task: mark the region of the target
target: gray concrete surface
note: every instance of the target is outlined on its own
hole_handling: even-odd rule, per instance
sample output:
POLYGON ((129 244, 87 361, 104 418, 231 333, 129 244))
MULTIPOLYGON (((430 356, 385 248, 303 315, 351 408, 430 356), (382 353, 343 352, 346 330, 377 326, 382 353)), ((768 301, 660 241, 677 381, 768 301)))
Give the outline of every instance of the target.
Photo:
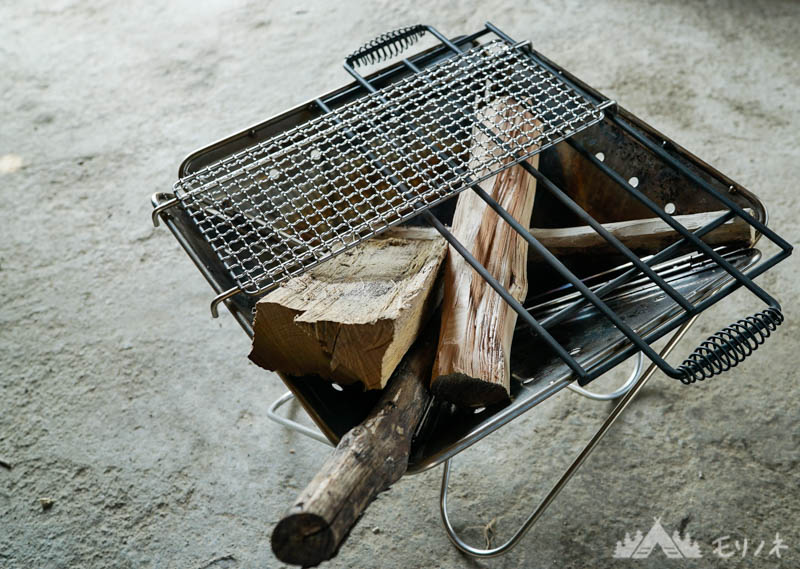
MULTIPOLYGON (((516 37, 524 39, 758 194, 770 208, 772 225, 794 243, 800 241, 796 194, 800 171, 800 4, 792 2, 556 1, 513 3, 491 0, 436 5, 316 1, 232 2, 62 2, 0 2, 0 197, 0 454, 14 469, 0 468, 0 567, 165 567, 196 568, 281 567, 269 551, 268 536, 280 514, 325 458, 326 448, 274 427, 264 416, 268 404, 284 390, 276 378, 247 363, 248 340, 230 317, 208 318, 210 291, 168 232, 149 227, 149 194, 171 188, 180 159, 189 151, 346 82, 340 58, 372 36, 408 23, 432 23, 448 34, 468 33, 489 18, 516 37), (53 507, 44 512, 39 499, 52 498, 53 507)), ((788 307, 788 323, 740 369, 690 390, 658 376, 526 540, 506 557, 479 563, 465 559, 450 546, 438 522, 438 470, 405 479, 370 508, 331 567, 660 567, 667 564, 660 552, 644 560, 612 560, 614 542, 660 518, 667 531, 682 528, 698 540, 705 557, 696 561, 669 561, 670 566, 796 567, 800 564, 797 339, 798 266, 792 259, 760 279, 788 307), (712 541, 723 536, 736 555, 724 561, 713 555, 712 541), (768 555, 777 531, 789 547, 780 558, 768 555), (732 542, 750 542, 744 560, 732 542)), ((507 535, 611 407, 564 394, 457 459, 452 505, 459 527, 478 544, 493 519, 499 536, 507 535)), ((759 306, 742 294, 710 311, 677 350, 685 355, 706 335, 759 306)))

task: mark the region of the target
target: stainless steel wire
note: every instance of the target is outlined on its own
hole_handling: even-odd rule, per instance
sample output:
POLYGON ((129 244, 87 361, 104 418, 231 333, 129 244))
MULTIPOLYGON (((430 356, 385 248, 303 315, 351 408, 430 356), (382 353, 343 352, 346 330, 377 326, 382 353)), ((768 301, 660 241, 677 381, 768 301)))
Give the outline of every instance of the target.
MULTIPOLYGON (((447 508, 447 502, 452 458, 444 462, 440 493, 440 512, 442 523, 450 540, 456 548, 467 555, 477 558, 490 558, 502 555, 517 545, 527 532, 539 519, 602 439, 613 424, 629 405, 657 370, 657 366, 653 362, 617 403, 609 415, 580 452, 556 481, 541 501, 509 539, 499 546, 482 549, 467 544, 458 534, 450 520, 447 508)), ((680 326, 660 352, 662 357, 667 357, 697 319, 697 314, 680 326)))
POLYGON ((493 41, 453 57, 276 136, 223 159, 176 182, 175 195, 241 290, 254 295, 306 270, 357 243, 407 219, 483 179, 601 120, 603 111, 565 84, 559 77, 501 41, 493 41), (503 146, 491 143, 492 137, 475 137, 477 128, 492 130, 503 146), (424 140, 434 140, 439 152, 434 151, 424 140))

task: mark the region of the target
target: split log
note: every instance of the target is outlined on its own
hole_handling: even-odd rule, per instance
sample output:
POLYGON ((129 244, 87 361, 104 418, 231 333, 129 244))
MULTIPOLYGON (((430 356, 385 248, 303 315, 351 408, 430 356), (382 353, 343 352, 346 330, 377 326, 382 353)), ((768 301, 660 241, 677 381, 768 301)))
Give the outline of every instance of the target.
MULTIPOLYGON (((568 256, 575 255, 590 256, 619 253, 592 228, 588 226, 563 228, 532 228, 530 233, 556 256, 568 256)), ((607 223, 602 226, 615 236, 637 255, 644 256, 656 253, 680 239, 680 235, 659 218, 646 219, 607 223)), ((711 246, 724 245, 751 245, 755 240, 755 229, 738 216, 705 235, 702 239, 711 246)), ((672 216, 674 220, 693 232, 725 214, 725 210, 693 214, 672 216)))
POLYGON ((439 288, 434 286, 446 251, 446 243, 436 231, 430 228, 400 227, 369 240, 294 279, 267 295, 257 303, 254 327, 254 338, 250 359, 261 367, 295 376, 314 374, 344 384, 362 382, 366 389, 383 388, 394 370, 440 301, 439 288))
POLYGON ((306 567, 315 565, 334 556, 341 544, 365 509, 377 495, 399 479, 406 472, 412 436, 429 400, 426 384, 430 373, 436 341, 426 333, 411 349, 397 369, 378 403, 364 422, 346 433, 318 473, 273 530, 271 541, 273 552, 281 561, 306 567))
MULTIPOLYGON (((517 314, 451 246, 445 263, 444 282, 444 295, 439 345, 432 375, 431 389, 434 394, 462 406, 481 406, 508 401, 510 391, 510 350, 517 314)), ((466 190, 458 196, 451 232, 514 298, 523 301, 527 292, 527 242, 505 222, 474 191, 466 190)), ((520 166, 513 166, 482 182, 480 186, 507 211, 526 228, 529 224, 535 195, 536 181, 520 166)), ((529 122, 521 121, 516 104, 492 103, 490 114, 504 136, 514 137, 522 129, 529 130, 533 128, 530 115, 525 117, 529 122)), ((476 129, 473 156, 492 144, 485 133, 476 129)), ((528 160, 534 167, 538 166, 538 154, 528 160)))

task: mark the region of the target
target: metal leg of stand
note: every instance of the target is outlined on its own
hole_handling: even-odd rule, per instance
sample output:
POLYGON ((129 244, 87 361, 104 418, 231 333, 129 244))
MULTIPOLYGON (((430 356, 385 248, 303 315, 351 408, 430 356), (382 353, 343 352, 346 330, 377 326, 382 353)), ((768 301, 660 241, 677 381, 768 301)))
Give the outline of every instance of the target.
MULTIPOLYGON (((449 519, 447 508, 448 485, 452 458, 444 463, 440 499, 440 514, 448 537, 456 548, 471 557, 482 558, 496 557, 504 554, 514 547, 541 516, 604 436, 610 427, 637 395, 657 369, 656 364, 652 364, 618 403, 587 444, 552 487, 548 493, 513 536, 501 545, 490 549, 481 549, 470 546, 457 535, 449 519)), ((696 315, 681 326, 661 351, 661 357, 666 358, 697 318, 696 315)))
POLYGON ((332 446, 331 442, 319 431, 301 424, 290 419, 277 415, 276 410, 295 397, 291 392, 287 392, 272 403, 272 405, 268 408, 267 413, 268 418, 291 430, 293 430, 303 435, 328 445, 332 446))
POLYGON ((629 377, 623 385, 617 389, 609 393, 598 393, 590 391, 574 383, 570 383, 567 387, 571 390, 587 398, 599 401, 608 401, 617 399, 631 390, 640 377, 644 368, 644 356, 642 352, 639 352, 636 357, 636 361, 635 366, 629 377))

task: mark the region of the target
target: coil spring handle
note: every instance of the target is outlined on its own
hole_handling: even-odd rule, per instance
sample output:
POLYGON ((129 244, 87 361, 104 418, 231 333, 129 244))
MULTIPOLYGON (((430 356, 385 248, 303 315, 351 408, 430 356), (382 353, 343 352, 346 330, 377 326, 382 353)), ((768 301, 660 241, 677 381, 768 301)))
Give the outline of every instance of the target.
POLYGON ((775 304, 758 313, 741 319, 710 336, 676 369, 677 373, 671 375, 686 385, 707 379, 735 367, 755 351, 785 319, 779 305, 775 304))
POLYGON ((398 55, 418 41, 428 28, 424 25, 419 24, 413 26, 403 27, 383 34, 366 43, 349 55, 345 60, 348 65, 355 67, 382 62, 398 55))

